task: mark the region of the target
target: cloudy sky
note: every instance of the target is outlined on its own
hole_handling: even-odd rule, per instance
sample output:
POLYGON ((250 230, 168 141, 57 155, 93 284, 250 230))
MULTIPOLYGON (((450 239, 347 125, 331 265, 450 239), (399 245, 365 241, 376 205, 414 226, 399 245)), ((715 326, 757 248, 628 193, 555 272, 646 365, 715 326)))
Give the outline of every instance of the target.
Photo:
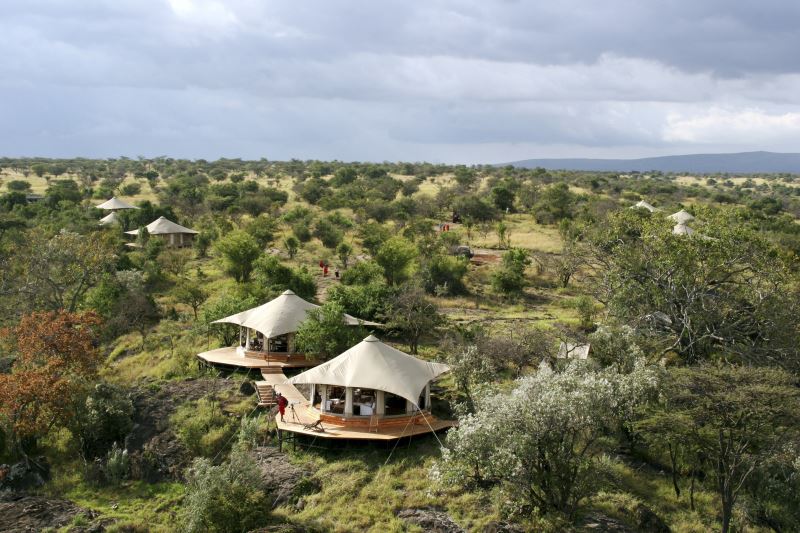
POLYGON ((282 159, 397 160, 476 163, 508 161, 536 157, 622 157, 753 150, 800 151, 800 3, 787 0, 736 1, 724 0, 563 0, 544 2, 501 0, 349 1, 343 0, 1 0, 0 5, 0 156, 167 156, 212 159, 227 157, 282 159))

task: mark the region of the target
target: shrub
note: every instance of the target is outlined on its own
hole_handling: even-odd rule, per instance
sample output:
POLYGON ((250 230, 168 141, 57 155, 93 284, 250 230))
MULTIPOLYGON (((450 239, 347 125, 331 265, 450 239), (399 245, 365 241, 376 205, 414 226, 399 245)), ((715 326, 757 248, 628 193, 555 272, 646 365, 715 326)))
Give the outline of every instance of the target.
POLYGON ((225 264, 226 272, 232 276, 237 282, 243 282, 248 281, 253 268, 253 263, 261 253, 261 249, 253 236, 241 230, 235 230, 216 243, 216 248, 225 260, 225 264))
POLYGON ((179 407, 170 420, 179 439, 194 456, 213 457, 225 449, 228 442, 235 430, 235 422, 223 412, 218 402, 204 398, 194 402, 189 402, 179 407))
POLYGON ((102 382, 97 384, 78 410, 70 428, 79 441, 82 455, 87 459, 103 456, 115 443, 122 442, 133 427, 132 417, 134 409, 130 396, 120 387, 109 383, 102 382))
POLYGON ((121 449, 115 442, 106 457, 106 463, 105 472, 107 482, 113 485, 119 485, 123 480, 128 478, 130 471, 130 463, 127 450, 121 449))

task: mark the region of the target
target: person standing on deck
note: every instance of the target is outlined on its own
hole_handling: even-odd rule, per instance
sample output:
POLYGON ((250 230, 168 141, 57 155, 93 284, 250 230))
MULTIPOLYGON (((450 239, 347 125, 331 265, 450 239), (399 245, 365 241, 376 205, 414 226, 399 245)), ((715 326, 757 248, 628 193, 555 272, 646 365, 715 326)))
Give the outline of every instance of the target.
POLYGON ((285 410, 288 404, 288 400, 279 392, 277 394, 277 404, 281 419, 283 423, 284 419, 285 410))

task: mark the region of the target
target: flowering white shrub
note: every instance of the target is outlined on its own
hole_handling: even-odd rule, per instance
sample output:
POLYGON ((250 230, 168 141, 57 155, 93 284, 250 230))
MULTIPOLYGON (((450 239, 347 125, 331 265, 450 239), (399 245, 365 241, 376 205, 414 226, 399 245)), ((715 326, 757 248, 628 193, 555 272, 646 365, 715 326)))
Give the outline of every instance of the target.
POLYGON ((534 375, 521 378, 510 393, 496 393, 475 398, 476 413, 462 417, 459 426, 448 433, 443 456, 435 468, 437 477, 443 482, 456 483, 503 484, 511 497, 531 510, 574 512, 580 501, 596 489, 596 457, 599 451, 595 445, 598 438, 627 418, 634 406, 655 392, 658 386, 658 371, 639 360, 628 375, 613 370, 595 371, 579 361, 572 362, 563 372, 556 373, 544 364, 534 375))

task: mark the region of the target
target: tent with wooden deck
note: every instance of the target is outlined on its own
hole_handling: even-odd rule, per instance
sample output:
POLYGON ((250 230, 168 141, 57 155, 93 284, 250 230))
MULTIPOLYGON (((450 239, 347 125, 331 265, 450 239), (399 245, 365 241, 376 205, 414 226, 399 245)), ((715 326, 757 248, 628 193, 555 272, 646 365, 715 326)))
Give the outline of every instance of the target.
MULTIPOLYGON (((163 216, 157 219, 146 226, 146 228, 150 236, 155 236, 164 240, 168 246, 177 247, 191 246, 194 236, 200 232, 187 228, 169 220, 163 216)), ((137 236, 140 230, 126 231, 126 234, 137 236)))

